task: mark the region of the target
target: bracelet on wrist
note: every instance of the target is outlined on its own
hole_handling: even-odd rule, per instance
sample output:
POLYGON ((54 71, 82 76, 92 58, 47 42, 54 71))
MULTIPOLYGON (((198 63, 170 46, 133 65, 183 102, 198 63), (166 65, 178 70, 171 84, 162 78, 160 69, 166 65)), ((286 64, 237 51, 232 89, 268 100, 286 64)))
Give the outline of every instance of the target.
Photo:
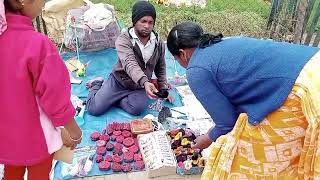
POLYGON ((80 138, 76 139, 74 139, 70 136, 71 141, 76 142, 80 141, 82 139, 83 135, 82 131, 81 134, 80 138))

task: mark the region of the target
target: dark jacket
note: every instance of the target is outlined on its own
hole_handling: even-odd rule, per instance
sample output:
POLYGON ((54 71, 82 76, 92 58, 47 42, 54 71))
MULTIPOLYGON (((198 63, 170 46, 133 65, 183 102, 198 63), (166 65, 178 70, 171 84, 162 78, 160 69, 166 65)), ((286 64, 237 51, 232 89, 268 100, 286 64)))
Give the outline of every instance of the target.
POLYGON ((159 89, 167 89, 166 73, 165 52, 165 44, 161 41, 156 33, 157 40, 154 52, 150 59, 149 59, 147 63, 144 62, 142 54, 138 44, 134 43, 133 39, 129 33, 129 29, 122 33, 117 39, 115 44, 118 56, 118 61, 113 68, 112 72, 115 78, 125 87, 129 89, 134 90, 143 88, 143 84, 151 79, 153 72, 155 73, 159 87, 159 89))

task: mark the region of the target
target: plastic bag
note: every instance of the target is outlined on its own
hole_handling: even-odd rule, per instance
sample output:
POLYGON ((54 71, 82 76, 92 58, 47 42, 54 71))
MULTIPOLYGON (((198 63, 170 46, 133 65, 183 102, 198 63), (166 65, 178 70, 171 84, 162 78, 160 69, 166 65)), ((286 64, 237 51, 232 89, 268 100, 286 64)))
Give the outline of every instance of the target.
POLYGON ((64 43, 66 47, 72 50, 76 50, 76 45, 77 43, 80 51, 96 51, 108 48, 114 48, 116 39, 120 33, 120 29, 117 21, 115 15, 115 11, 113 6, 105 4, 99 3, 85 6, 75 9, 71 9, 68 13, 66 21, 67 21, 67 27, 65 36, 64 43), (77 37, 78 42, 75 41, 77 37), (97 12, 95 14, 92 12, 97 12))
POLYGON ((69 164, 62 162, 61 169, 61 173, 63 178, 84 177, 88 175, 88 174, 92 169, 94 162, 94 158, 96 149, 95 146, 87 146, 79 148, 78 148, 75 150, 73 162, 72 164, 69 164))
POLYGON ((64 34, 65 30, 65 20, 69 9, 76 8, 83 6, 85 3, 81 0, 51 0, 46 3, 44 8, 43 10, 42 17, 45 22, 46 27, 49 36, 55 43, 60 44, 64 34))

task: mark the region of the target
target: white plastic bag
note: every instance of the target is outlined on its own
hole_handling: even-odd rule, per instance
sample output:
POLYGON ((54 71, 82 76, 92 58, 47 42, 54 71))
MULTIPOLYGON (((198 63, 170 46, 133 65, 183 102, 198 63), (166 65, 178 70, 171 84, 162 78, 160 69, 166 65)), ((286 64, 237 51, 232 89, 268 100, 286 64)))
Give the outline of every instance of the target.
POLYGON ((45 22, 49 37, 55 42, 59 44, 60 44, 62 39, 63 39, 63 35, 65 31, 65 21, 67 14, 68 10, 72 9, 73 8, 77 8, 82 6, 85 4, 83 0, 51 0, 46 3, 44 8, 43 10, 42 17, 45 22))

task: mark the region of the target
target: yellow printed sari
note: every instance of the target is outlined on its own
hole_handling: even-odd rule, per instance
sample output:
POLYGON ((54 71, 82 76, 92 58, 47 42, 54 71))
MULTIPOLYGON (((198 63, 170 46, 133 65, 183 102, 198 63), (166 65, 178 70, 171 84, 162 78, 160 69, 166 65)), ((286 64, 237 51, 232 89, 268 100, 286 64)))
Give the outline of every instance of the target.
POLYGON ((257 126, 251 126, 248 122, 246 114, 240 114, 233 130, 229 133, 218 138, 214 144, 212 151, 202 175, 201 180, 224 179, 262 179, 266 180, 273 179, 320 179, 320 129, 319 125, 320 117, 320 53, 317 53, 305 66, 297 79, 293 89, 284 104, 277 110, 271 113, 257 126))

